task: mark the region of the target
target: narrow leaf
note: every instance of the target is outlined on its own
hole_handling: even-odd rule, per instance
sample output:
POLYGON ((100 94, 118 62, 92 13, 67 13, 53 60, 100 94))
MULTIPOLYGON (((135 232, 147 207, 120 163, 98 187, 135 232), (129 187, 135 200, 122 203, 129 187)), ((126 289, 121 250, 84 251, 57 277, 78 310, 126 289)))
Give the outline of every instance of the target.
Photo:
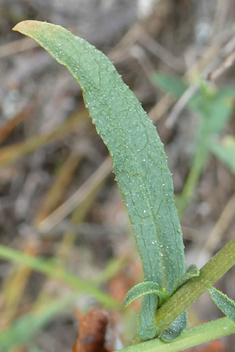
POLYGON ((188 269, 186 270, 185 274, 181 276, 179 280, 178 280, 174 289, 171 295, 176 291, 185 283, 190 279, 193 277, 196 277, 200 275, 200 272, 196 265, 192 264, 194 265, 190 265, 188 269))
MULTIPOLYGON (((113 65, 107 57, 84 40, 75 36, 60 26, 34 21, 26 21, 18 24, 14 29, 33 38, 43 47, 60 63, 66 66, 82 88, 84 100, 98 132, 101 136, 108 148, 113 161, 113 167, 132 225, 142 260, 145 280, 156 282, 161 290, 165 288, 168 295, 177 281, 185 273, 184 250, 181 229, 174 201, 172 177, 168 168, 166 155, 156 129, 148 118, 137 99, 124 83, 113 65)), ((151 316, 155 314, 155 304, 151 304, 150 295, 155 302, 155 295, 150 294, 143 299, 150 304, 151 316)), ((143 331, 142 338, 148 338, 143 331)))
POLYGON ((229 318, 235 323, 235 302, 226 295, 213 287, 212 286, 209 290, 210 295, 212 299, 218 308, 229 318))
POLYGON ((127 294, 124 302, 125 306, 127 306, 135 300, 141 297, 142 296, 153 293, 154 294, 160 298, 163 302, 167 297, 167 295, 159 289, 159 285, 157 283, 147 281, 149 282, 143 282, 139 284, 134 286, 127 294))

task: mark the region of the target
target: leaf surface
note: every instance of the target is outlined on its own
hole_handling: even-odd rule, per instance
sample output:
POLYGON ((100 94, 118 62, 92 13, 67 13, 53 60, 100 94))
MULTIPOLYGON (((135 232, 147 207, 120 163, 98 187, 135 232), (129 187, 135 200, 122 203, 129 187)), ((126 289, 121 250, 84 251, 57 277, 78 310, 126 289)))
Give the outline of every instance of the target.
POLYGON ((166 342, 177 339, 180 335, 182 330, 183 331, 186 328, 188 323, 188 318, 187 313, 185 310, 181 315, 177 317, 173 323, 168 328, 164 330, 160 337, 162 341, 166 342))
MULTIPOLYGON (((84 40, 75 36, 70 32, 59 26, 35 21, 25 21, 18 24, 14 29, 34 39, 44 48, 60 63, 66 66, 82 88, 84 100, 95 126, 108 148, 113 162, 113 167, 135 235, 142 261, 145 280, 157 283, 160 289, 165 289, 169 295, 177 280, 185 273, 184 248, 182 238, 182 233, 174 201, 172 177, 168 168, 166 155, 156 129, 142 108, 136 97, 124 83, 111 62, 106 56, 84 40)), ((143 326, 141 338, 146 339, 155 337, 153 333, 150 337, 145 334, 143 326)), ((150 303, 149 308, 154 316, 156 307, 150 303)))

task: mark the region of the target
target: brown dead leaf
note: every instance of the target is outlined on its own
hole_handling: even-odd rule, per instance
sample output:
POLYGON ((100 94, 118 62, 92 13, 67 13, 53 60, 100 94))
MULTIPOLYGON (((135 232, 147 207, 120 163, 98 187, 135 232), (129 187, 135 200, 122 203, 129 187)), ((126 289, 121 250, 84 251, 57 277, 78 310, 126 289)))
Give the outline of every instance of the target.
POLYGON ((105 310, 98 308, 92 308, 85 314, 81 314, 78 310, 74 311, 79 322, 79 336, 76 342, 72 346, 72 352, 108 352, 104 345, 105 341, 105 337, 106 329, 108 322, 108 314, 105 310))

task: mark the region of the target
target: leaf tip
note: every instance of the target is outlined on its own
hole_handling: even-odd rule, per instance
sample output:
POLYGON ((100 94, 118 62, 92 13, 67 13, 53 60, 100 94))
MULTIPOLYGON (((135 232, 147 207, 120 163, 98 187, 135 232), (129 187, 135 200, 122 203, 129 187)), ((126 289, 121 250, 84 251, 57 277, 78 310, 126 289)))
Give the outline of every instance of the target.
POLYGON ((26 21, 22 21, 15 25, 12 29, 13 31, 17 31, 23 34, 24 34, 28 35, 30 32, 34 32, 39 29, 40 24, 46 23, 47 22, 42 22, 34 20, 24 20, 26 21))
POLYGON ((25 29, 30 28, 35 25, 34 24, 35 21, 29 20, 24 20, 26 21, 22 21, 15 25, 12 29, 13 31, 17 31, 20 32, 25 29))

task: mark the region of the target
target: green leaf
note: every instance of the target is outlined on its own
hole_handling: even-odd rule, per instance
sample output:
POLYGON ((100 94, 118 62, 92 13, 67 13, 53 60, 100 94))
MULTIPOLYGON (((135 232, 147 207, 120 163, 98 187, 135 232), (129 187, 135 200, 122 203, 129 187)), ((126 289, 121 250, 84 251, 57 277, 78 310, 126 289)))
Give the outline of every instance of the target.
POLYGON ((163 291, 159 290, 159 286, 157 283, 147 281, 149 282, 143 282, 134 286, 131 290, 129 290, 125 298, 124 304, 127 306, 135 300, 141 297, 142 296, 153 293, 154 294, 156 295, 158 299, 159 299, 163 302, 166 300, 167 296, 163 291))
POLYGON ((226 295, 213 287, 212 286, 209 290, 210 295, 212 299, 218 308, 230 319, 235 323, 235 302, 226 295))
POLYGON ((200 272, 196 265, 192 264, 192 266, 191 264, 187 270, 186 270, 185 274, 181 276, 177 282, 175 287, 171 295, 176 291, 185 283, 190 279, 194 277, 196 277, 200 275, 200 272))
MULTIPOLYGON (((158 307, 167 300, 167 296, 161 291, 159 291, 159 287, 156 283, 150 282, 145 282, 139 284, 135 286, 127 293, 124 304, 127 305, 136 299, 144 295, 152 293, 156 293, 155 302, 151 305, 155 304, 157 308, 158 307)), ((167 329, 165 329, 161 336, 162 340, 167 342, 175 339, 179 337, 182 330, 186 328, 188 321, 187 316, 187 312, 183 312, 167 329)), ((142 326, 146 327, 144 332, 146 335, 146 329, 151 336, 155 331, 155 325, 154 323, 155 317, 151 315, 151 314, 145 306, 142 306, 141 322, 141 326, 139 330, 140 336, 142 335, 142 326)), ((176 285, 171 294, 171 295, 180 287, 191 278, 199 276, 200 272, 196 265, 191 265, 187 270, 185 274, 177 281, 176 285)), ((147 298, 150 299, 154 298, 147 298)))
MULTIPOLYGON (((82 88, 84 100, 98 132, 101 136, 108 148, 113 161, 113 168, 132 224, 142 261, 145 280, 156 282, 161 290, 165 288, 168 295, 177 281, 185 273, 184 248, 182 238, 182 233, 174 201, 172 177, 168 168, 166 155, 155 127, 149 119, 135 96, 123 82, 112 63, 106 56, 84 40, 75 36, 60 26, 34 21, 26 21, 18 24, 14 29, 34 39, 43 47, 60 63, 66 66, 82 88)), ((155 301, 155 295, 151 294, 144 297, 144 301, 148 306, 152 317, 155 313, 156 305, 151 303, 155 301)), ((148 338, 143 331, 142 339, 148 338)))
POLYGON ((179 99, 187 89, 188 87, 188 85, 181 80, 183 79, 176 78, 169 76, 164 75, 156 73, 155 73, 152 78, 154 83, 158 85, 160 87, 165 91, 172 94, 175 98, 179 99))
POLYGON ((235 239, 233 239, 220 250, 200 271, 200 275, 189 280, 174 293, 158 310, 155 318, 155 322, 158 329, 157 333, 159 335, 186 309, 207 290, 223 275, 235 264, 235 239))
POLYGON ((225 137, 219 142, 212 140, 209 144, 209 148, 212 153, 220 160, 225 163, 230 170, 234 173, 235 173, 235 138, 232 136, 228 135, 225 137))
POLYGON ((187 327, 188 321, 187 313, 185 310, 181 315, 177 317, 175 321, 166 329, 163 332, 160 337, 162 341, 166 342, 174 340, 178 338, 183 330, 187 327))
MULTIPOLYGON (((209 150, 208 145, 212 135, 216 133, 220 133, 226 123, 230 117, 233 110, 235 93, 235 90, 230 88, 225 87, 218 91, 214 91, 204 82, 202 82, 199 89, 188 102, 188 108, 200 116, 200 122, 197 130, 196 143, 196 151, 192 163, 188 177, 181 195, 177 200, 178 212, 179 216, 182 217, 187 208, 190 199, 196 186, 205 165, 209 150)), ((153 81, 166 91, 172 94, 176 98, 180 98, 188 87, 182 80, 163 75, 155 74, 153 77, 153 81)))
MULTIPOLYGON (((205 129, 211 133, 219 133, 227 121, 230 116, 233 109, 234 104, 233 99, 230 99, 235 97, 235 90, 227 87, 222 88, 217 92, 212 91, 210 87, 202 81, 200 88, 189 101, 188 105, 191 110, 197 113, 204 118, 205 129)), ((165 91, 172 94, 175 98, 179 99, 187 89, 189 86, 181 79, 163 75, 157 73, 153 75, 153 81, 165 91)))
MULTIPOLYGON (((229 89, 223 88, 206 99, 202 94, 200 98, 194 99, 192 103, 188 106, 202 117, 201 122, 201 127, 199 131, 200 135, 201 135, 201 139, 206 137, 210 134, 216 134, 220 133, 230 117, 233 110, 234 103, 233 99, 235 91, 229 89)), ((207 142, 208 144, 208 138, 204 143, 207 142)))

